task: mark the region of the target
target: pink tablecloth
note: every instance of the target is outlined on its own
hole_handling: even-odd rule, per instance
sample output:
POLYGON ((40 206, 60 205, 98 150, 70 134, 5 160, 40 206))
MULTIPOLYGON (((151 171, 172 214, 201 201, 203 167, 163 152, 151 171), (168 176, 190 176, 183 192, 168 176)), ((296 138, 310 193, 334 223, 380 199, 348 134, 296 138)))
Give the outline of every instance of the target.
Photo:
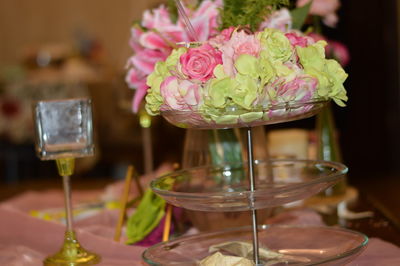
MULTIPOLYGON (((65 226, 59 223, 46 221, 31 216, 27 213, 33 209, 63 207, 63 197, 61 191, 48 191, 46 192, 28 192, 0 204, 0 265, 14 266, 41 265, 45 256, 57 252, 62 242, 65 226)), ((141 255, 144 250, 144 247, 130 246, 114 242, 112 238, 118 213, 110 210, 99 212, 95 216, 75 222, 78 238, 84 247, 101 255, 102 259, 101 265, 117 266, 130 265, 142 265, 141 255)), ((400 248, 390 243, 375 238, 371 238, 368 246, 363 253, 348 265, 355 266, 385 266, 400 265, 400 248)), ((317 213, 309 210, 301 210, 285 213, 268 221, 269 223, 321 225, 322 221, 317 213)), ((97 197, 99 193, 73 192, 73 198, 75 202, 90 201, 97 197)))
MULTIPOLYGON (((42 262, 46 255, 56 253, 62 244, 65 226, 53 222, 49 222, 35 218, 15 210, 4 207, 0 207, 1 226, 0 235, 0 265, 16 266, 23 265, 42 265, 42 262)), ((117 243, 109 239, 78 228, 76 231, 80 242, 87 249, 102 255, 102 263, 99 265, 116 266, 141 265, 141 254, 144 248, 117 243)))

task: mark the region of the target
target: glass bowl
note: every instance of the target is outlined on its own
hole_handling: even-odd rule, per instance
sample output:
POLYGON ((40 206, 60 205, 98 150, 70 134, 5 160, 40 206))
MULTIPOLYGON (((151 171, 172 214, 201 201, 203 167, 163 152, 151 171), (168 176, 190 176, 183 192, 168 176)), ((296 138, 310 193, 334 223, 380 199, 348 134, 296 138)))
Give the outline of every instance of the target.
POLYGON ((341 163, 313 160, 297 160, 281 159, 283 160, 256 161, 254 165, 256 190, 252 192, 249 188, 249 183, 247 163, 239 164, 228 164, 217 166, 205 166, 186 169, 168 174, 151 181, 151 189, 171 204, 186 209, 204 211, 241 211, 273 207, 310 197, 328 188, 340 180, 347 171, 347 167, 341 163))
MULTIPOLYGON (((353 231, 336 227, 314 226, 283 226, 279 225, 267 226, 259 226, 259 238, 260 248, 267 248, 274 252, 281 254, 279 259, 269 259, 262 258, 262 262, 268 265, 330 265, 344 265, 361 253, 368 243, 368 238, 363 234, 353 231)), ((243 241, 248 243, 252 243, 252 231, 251 227, 242 227, 215 232, 186 236, 157 244, 147 249, 142 255, 145 262, 151 265, 197 265, 199 261, 212 254, 209 251, 209 246, 231 241, 243 241)))
POLYGON ((306 102, 300 101, 283 102, 257 108, 253 110, 247 110, 233 106, 230 107, 223 111, 219 111, 213 114, 211 110, 205 114, 199 111, 177 110, 165 110, 161 111, 161 115, 170 123, 178 127, 184 128, 209 129, 244 127, 251 127, 263 125, 280 123, 297 120, 310 117, 318 113, 320 109, 326 105, 329 101, 324 99, 314 99, 306 102))

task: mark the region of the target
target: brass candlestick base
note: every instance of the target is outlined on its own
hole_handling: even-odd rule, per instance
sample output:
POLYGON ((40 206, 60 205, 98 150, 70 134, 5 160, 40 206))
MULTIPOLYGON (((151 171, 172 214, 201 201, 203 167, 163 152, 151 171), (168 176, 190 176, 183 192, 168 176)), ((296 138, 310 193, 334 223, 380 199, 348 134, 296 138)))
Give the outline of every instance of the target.
POLYGON ((92 265, 100 262, 100 257, 97 255, 87 251, 83 248, 81 246, 77 240, 73 231, 66 231, 63 245, 60 251, 52 256, 48 257, 44 260, 44 266, 58 266, 65 265, 69 266, 84 265, 92 265))

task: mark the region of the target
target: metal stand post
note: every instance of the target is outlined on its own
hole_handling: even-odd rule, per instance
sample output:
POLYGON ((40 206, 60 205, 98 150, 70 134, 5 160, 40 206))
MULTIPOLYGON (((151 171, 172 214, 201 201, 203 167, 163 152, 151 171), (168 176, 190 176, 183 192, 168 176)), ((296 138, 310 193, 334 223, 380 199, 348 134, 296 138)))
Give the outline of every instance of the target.
MULTIPOLYGON (((250 199, 250 203, 252 208, 251 213, 252 211, 252 219, 253 241, 253 256, 255 264, 255 265, 259 265, 260 264, 259 257, 259 246, 258 235, 257 216, 257 212, 254 208, 254 201, 253 194, 250 199)), ((247 127, 247 138, 248 160, 249 175, 250 181, 250 191, 253 192, 255 191, 255 181, 253 165, 253 152, 252 135, 252 131, 251 127, 247 127)))

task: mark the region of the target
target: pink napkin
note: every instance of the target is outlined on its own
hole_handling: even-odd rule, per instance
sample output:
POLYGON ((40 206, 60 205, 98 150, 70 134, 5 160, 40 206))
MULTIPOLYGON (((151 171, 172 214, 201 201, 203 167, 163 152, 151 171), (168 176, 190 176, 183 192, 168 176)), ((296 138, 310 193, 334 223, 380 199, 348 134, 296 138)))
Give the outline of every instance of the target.
MULTIPOLYGON (((42 265, 42 261, 47 255, 55 253, 62 245, 65 226, 52 222, 45 221, 35 218, 6 206, 0 206, 0 265, 16 266, 19 265, 42 265)), ((98 265, 116 266, 141 265, 141 255, 145 248, 134 246, 130 246, 115 242, 111 240, 84 230, 78 228, 76 231, 78 239, 85 248, 102 256, 102 262, 98 265)))

